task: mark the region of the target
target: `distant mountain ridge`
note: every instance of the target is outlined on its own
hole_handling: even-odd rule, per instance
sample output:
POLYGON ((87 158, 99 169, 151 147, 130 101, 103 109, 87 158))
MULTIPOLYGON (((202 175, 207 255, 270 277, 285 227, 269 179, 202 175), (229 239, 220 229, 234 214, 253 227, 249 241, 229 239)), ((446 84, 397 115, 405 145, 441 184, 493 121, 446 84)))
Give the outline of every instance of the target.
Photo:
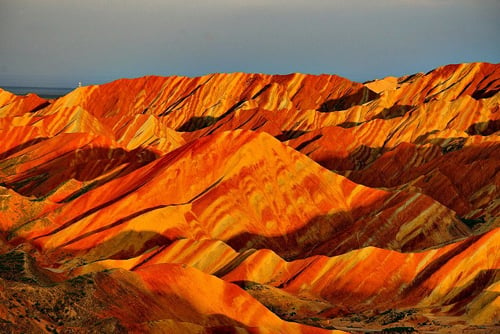
POLYGON ((189 332, 308 333, 382 331, 460 331, 494 330, 500 320, 499 275, 500 179, 500 64, 472 63, 444 66, 428 72, 398 78, 390 77, 361 84, 333 75, 214 74, 195 78, 149 76, 78 88, 61 97, 49 100, 33 94, 18 96, 0 88, 0 274, 3 290, 0 312, 0 330, 10 332, 85 330, 104 332, 189 332))
POLYGON ((3 86, 2 88, 14 94, 19 95, 35 94, 43 98, 50 99, 58 98, 63 96, 67 94, 75 88, 61 87, 40 87, 18 86, 3 86))

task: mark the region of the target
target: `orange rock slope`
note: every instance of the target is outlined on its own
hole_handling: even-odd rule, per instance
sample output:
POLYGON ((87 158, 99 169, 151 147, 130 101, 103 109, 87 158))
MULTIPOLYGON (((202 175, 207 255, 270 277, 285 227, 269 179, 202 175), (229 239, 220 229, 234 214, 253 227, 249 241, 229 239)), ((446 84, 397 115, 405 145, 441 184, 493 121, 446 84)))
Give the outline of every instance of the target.
POLYGON ((84 331, 106 332, 273 333, 307 333, 389 331, 425 331, 456 332, 496 330, 500 319, 500 220, 499 179, 500 64, 473 63, 445 66, 424 74, 376 80, 362 84, 332 75, 215 74, 197 78, 175 77, 145 77, 80 88, 56 100, 45 100, 35 95, 17 96, 0 89, 0 329, 5 332, 84 331))

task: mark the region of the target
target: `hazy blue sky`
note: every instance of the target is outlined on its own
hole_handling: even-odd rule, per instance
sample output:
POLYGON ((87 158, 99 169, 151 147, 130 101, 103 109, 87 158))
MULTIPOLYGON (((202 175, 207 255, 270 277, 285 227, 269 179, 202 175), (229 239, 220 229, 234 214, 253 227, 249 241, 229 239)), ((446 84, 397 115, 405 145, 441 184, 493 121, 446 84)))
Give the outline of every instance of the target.
POLYGON ((335 73, 360 82, 389 75, 400 75, 429 70, 443 64, 475 61, 500 62, 500 0, 252 0, 162 0, 0 0, 0 86, 13 85, 57 86, 75 87, 80 80, 85 84, 101 83, 124 77, 136 77, 150 74, 196 76, 214 72, 317 73, 335 73))

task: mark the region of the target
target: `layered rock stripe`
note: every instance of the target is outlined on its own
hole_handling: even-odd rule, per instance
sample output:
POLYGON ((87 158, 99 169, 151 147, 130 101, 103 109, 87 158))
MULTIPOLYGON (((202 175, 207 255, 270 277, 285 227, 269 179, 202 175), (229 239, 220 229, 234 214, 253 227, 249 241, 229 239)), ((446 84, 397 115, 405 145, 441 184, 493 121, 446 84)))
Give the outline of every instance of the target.
POLYGON ((77 330, 151 332, 319 333, 337 331, 409 330, 458 332, 495 329, 500 320, 499 277, 499 176, 500 68, 499 64, 474 63, 443 66, 430 72, 358 83, 333 75, 214 74, 196 78, 150 76, 134 79, 121 79, 104 85, 81 87, 60 98, 47 100, 32 94, 21 97, 0 89, 0 218, 1 284, 0 329, 9 332, 77 330))

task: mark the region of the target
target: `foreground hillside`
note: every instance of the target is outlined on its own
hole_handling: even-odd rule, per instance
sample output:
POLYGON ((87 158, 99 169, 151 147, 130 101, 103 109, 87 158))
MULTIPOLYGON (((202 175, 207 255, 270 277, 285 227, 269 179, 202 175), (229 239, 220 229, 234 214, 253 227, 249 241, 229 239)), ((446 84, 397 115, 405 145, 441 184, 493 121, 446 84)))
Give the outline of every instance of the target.
POLYGON ((473 63, 445 66, 432 71, 399 78, 390 77, 361 84, 333 75, 214 74, 197 78, 175 77, 148 77, 119 80, 99 86, 81 87, 63 97, 49 101, 34 95, 18 96, 0 89, 0 331, 13 333, 38 332, 269 333, 396 332, 494 332, 500 322, 500 64, 473 63))

